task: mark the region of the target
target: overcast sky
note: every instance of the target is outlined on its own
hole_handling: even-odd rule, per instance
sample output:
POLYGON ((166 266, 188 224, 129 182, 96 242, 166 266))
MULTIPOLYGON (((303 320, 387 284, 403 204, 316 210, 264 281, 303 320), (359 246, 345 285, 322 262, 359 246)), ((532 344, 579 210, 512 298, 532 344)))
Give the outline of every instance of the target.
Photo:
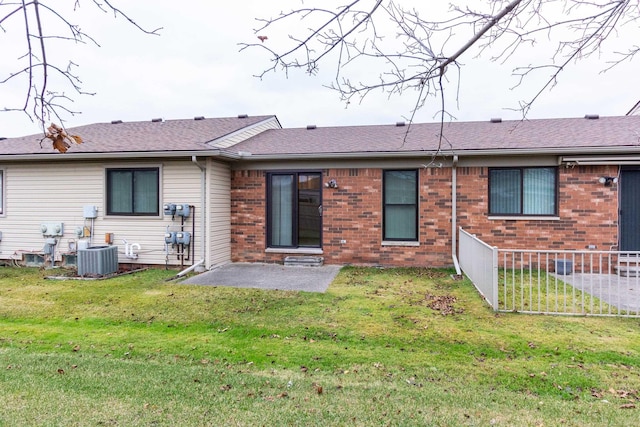
MULTIPOLYGON (((319 75, 310 77, 301 72, 268 74, 261 80, 253 76, 269 66, 268 57, 259 49, 239 50, 239 43, 258 41, 253 29, 258 25, 254 18, 273 16, 300 4, 299 0, 266 1, 262 0, 225 1, 195 0, 180 2, 161 0, 113 1, 146 29, 161 27, 160 36, 145 35, 121 18, 102 13, 88 0, 83 0, 80 12, 70 12, 69 19, 80 24, 101 46, 55 42, 48 55, 64 66, 67 57, 79 66, 76 71, 86 92, 96 92, 94 96, 73 94, 67 86, 66 92, 74 101, 70 108, 83 113, 74 116, 64 115, 67 127, 114 120, 143 121, 154 118, 175 119, 191 118, 195 116, 226 117, 240 114, 259 115, 275 114, 284 127, 387 124, 407 119, 415 102, 415 93, 411 92, 389 99, 383 94, 372 94, 360 104, 352 103, 346 109, 336 93, 323 86, 331 82, 335 71, 326 63, 319 75)), ((639 100, 638 81, 639 58, 601 74, 605 59, 600 57, 572 67, 560 76, 558 85, 538 99, 528 118, 581 117, 586 114, 623 115, 639 100)), ((463 64, 460 85, 452 84, 447 109, 457 121, 487 120, 493 117, 520 119, 521 113, 510 110, 539 90, 542 79, 532 79, 516 89, 512 89, 518 80, 510 75, 514 64, 499 65, 469 53, 460 59, 463 64)), ((17 58, 25 52, 24 29, 8 23, 0 34, 0 80, 18 68, 17 58)), ((0 136, 10 137, 37 133, 41 130, 22 113, 0 112, 0 136)), ((0 85, 0 108, 20 105, 26 89, 23 83, 0 85)), ((417 122, 436 121, 441 102, 434 100, 416 115, 417 122)), ((542 43, 518 57, 522 61, 528 61, 546 53, 542 43)), ((613 47, 628 40, 629 32, 609 41, 613 47)), ((277 43, 279 35, 266 33, 269 38, 265 43, 277 43)), ((417 0, 417 6, 424 9, 426 2, 417 0)))

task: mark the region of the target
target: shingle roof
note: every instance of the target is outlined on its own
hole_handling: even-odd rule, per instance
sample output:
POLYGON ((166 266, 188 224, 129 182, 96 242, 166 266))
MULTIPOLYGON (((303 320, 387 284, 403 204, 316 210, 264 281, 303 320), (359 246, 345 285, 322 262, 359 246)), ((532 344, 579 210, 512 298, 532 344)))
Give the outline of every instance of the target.
MULTIPOLYGON (((99 123, 76 127, 67 129, 68 133, 78 135, 84 140, 83 144, 72 146, 67 153, 105 153, 191 151, 211 150, 215 148, 207 143, 268 119, 274 119, 275 116, 240 117, 186 119, 180 120, 107 123, 99 123)), ((0 155, 41 154, 52 154, 57 153, 52 147, 51 141, 45 139, 41 146, 42 134, 0 140, 0 155)))
MULTIPOLYGON (((554 151, 620 147, 640 150, 640 116, 615 117, 554 119, 542 119, 522 121, 484 122, 452 122, 444 124, 441 151, 462 153, 466 151, 525 150, 554 151)), ((407 126, 387 125, 289 129, 268 130, 234 146, 234 150, 248 152, 254 155, 294 155, 315 154, 319 156, 355 153, 401 153, 420 151, 437 151, 439 143, 440 122, 407 126)))
MULTIPOLYGON (((556 152, 567 151, 575 152, 583 149, 585 154, 597 149, 631 152, 640 152, 640 116, 622 116, 593 119, 579 118, 492 122, 452 122, 444 124, 441 151, 445 153, 496 152, 503 150, 513 153, 520 151, 556 152)), ((438 149, 441 123, 419 123, 409 126, 383 125, 304 128, 290 129, 270 129, 229 148, 224 152, 249 153, 255 156, 329 156, 394 153, 433 152, 438 149)), ((242 118, 237 117, 179 120, 92 124, 68 129, 69 133, 81 135, 85 142, 71 147, 67 154, 77 153, 96 154, 105 153, 209 151, 216 148, 210 142, 266 120, 277 120, 274 115, 242 118)), ((0 141, 0 155, 56 154, 47 139, 40 145, 41 134, 18 138, 12 138, 0 141)))

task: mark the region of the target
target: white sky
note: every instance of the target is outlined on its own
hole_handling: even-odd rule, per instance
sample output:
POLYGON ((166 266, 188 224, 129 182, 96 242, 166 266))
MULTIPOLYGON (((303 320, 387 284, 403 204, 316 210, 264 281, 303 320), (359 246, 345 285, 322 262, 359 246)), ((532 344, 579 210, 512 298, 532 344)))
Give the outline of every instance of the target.
MULTIPOLYGON (((258 25, 254 18, 271 16, 300 4, 299 0, 266 1, 262 0, 225 1, 191 0, 180 2, 161 0, 113 1, 145 28, 163 27, 160 37, 142 34, 122 18, 100 12, 90 0, 83 0, 81 12, 71 12, 68 19, 81 25, 102 47, 54 41, 48 56, 65 66, 67 58, 78 64, 77 73, 83 81, 83 90, 97 93, 93 96, 73 94, 68 87, 64 91, 75 100, 69 107, 82 113, 74 116, 64 115, 66 127, 113 120, 144 121, 154 118, 179 119, 197 116, 224 117, 240 114, 259 115, 275 114, 284 127, 378 124, 388 124, 407 119, 415 102, 414 92, 390 99, 384 94, 369 95, 361 104, 353 103, 347 108, 339 100, 338 94, 324 87, 334 76, 331 64, 325 64, 318 76, 310 77, 299 71, 291 72, 288 79, 283 72, 269 74, 261 80, 253 76, 269 66, 268 57, 259 49, 240 51, 238 43, 258 41, 252 30, 258 25)), ((637 88, 639 57, 603 74, 605 56, 572 67, 560 76, 558 85, 538 99, 528 118, 580 117, 586 114, 624 115, 640 98, 637 88)), ((531 79, 518 89, 512 89, 518 80, 510 75, 514 64, 500 65, 467 53, 461 59, 463 66, 457 104, 455 100, 457 84, 450 85, 447 109, 458 121, 486 120, 490 118, 519 119, 522 113, 510 110, 539 90, 540 79, 531 79)), ((0 80, 18 67, 18 59, 25 51, 23 29, 8 23, 0 34, 0 80)), ((37 133, 41 130, 22 113, 0 112, 0 136, 10 137, 37 133)), ((20 105, 26 89, 23 83, 0 85, 0 108, 20 105)), ((416 115, 417 122, 434 122, 441 102, 436 98, 416 115)), ((519 65, 526 65, 545 50, 542 45, 521 53, 519 65)), ((628 47, 629 33, 622 33, 609 41, 612 51, 619 45, 628 47)), ((269 38, 265 43, 280 43, 279 35, 266 33, 269 38)), ((428 6, 440 3, 446 7, 447 0, 436 0, 428 6)), ((424 9, 427 2, 416 1, 418 8, 424 9)), ((376 70, 364 70, 363 73, 377 74, 376 70)), ((63 2, 51 1, 56 7, 63 2)))

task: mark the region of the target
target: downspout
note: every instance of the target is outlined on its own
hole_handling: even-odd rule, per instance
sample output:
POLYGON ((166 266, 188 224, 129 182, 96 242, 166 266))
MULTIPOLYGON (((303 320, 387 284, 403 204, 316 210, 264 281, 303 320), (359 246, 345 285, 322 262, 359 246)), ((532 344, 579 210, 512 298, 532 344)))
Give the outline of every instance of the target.
POLYGON ((206 166, 199 163, 196 156, 192 154, 191 160, 201 171, 201 228, 202 256, 202 260, 193 266, 198 266, 203 263, 205 263, 206 257, 206 244, 208 240, 206 237, 206 218, 208 217, 207 213, 206 200, 206 166))
POLYGON ((202 259, 200 261, 192 265, 176 274, 176 278, 177 278, 181 277, 190 272, 194 270, 198 267, 205 263, 205 261, 206 260, 202 259))
POLYGON ((451 233, 452 237, 452 258, 456 272, 456 275, 461 276, 462 274, 457 256, 457 172, 458 156, 454 154, 452 160, 452 222, 452 229, 451 233))

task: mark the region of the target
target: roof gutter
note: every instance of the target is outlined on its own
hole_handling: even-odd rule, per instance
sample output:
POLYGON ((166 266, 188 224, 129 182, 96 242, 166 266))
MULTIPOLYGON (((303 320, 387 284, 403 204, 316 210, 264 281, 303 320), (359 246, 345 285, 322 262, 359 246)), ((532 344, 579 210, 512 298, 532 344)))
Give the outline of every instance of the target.
MULTIPOLYGON (((263 154, 255 154, 246 152, 233 156, 228 153, 224 156, 231 160, 255 161, 298 160, 368 159, 413 158, 434 155, 442 157, 454 157, 453 153, 445 151, 419 151, 360 152, 338 153, 301 153, 289 154, 285 153, 263 154)), ((506 154, 515 156, 522 155, 564 155, 581 154, 588 150, 594 154, 623 153, 629 153, 630 149, 635 149, 640 155, 640 147, 621 146, 615 147, 586 147, 525 149, 511 149, 507 148, 480 150, 455 150, 459 153, 463 153, 465 157, 502 156, 506 154)))
POLYGON ((630 156, 626 155, 610 156, 581 156, 567 157, 563 156, 559 159, 559 163, 573 164, 578 165, 610 165, 614 164, 621 165, 636 165, 640 164, 640 156, 630 156))
POLYGON ((190 151, 162 151, 154 152, 138 151, 134 152, 84 153, 72 153, 28 154, 0 155, 0 161, 44 160, 98 160, 113 159, 134 158, 144 159, 159 158, 171 158, 199 156, 202 157, 223 157, 232 160, 240 159, 240 156, 217 149, 212 150, 190 151))
MULTIPOLYGON (((209 149, 205 150, 171 151, 131 151, 87 153, 52 153, 10 154, 0 155, 0 161, 45 160, 94 160, 121 159, 125 156, 129 158, 135 157, 148 159, 155 158, 174 158, 186 156, 211 157, 218 157, 231 161, 254 161, 297 160, 370 159, 411 158, 422 157, 426 155, 449 156, 454 157, 453 153, 445 151, 420 151, 359 152, 339 153, 255 154, 248 152, 235 152, 223 149, 209 149)), ((639 154, 630 161, 640 162, 640 146, 594 147, 582 147, 543 149, 510 149, 506 148, 483 150, 457 150, 458 153, 462 152, 467 157, 503 155, 507 153, 511 155, 555 155, 562 156, 561 161, 568 162, 578 158, 584 163, 589 158, 594 158, 594 156, 578 156, 588 150, 595 155, 626 153, 633 149, 639 154), (579 155, 575 157, 564 157, 574 155, 579 155)), ((617 162, 624 156, 612 156, 617 162)))

